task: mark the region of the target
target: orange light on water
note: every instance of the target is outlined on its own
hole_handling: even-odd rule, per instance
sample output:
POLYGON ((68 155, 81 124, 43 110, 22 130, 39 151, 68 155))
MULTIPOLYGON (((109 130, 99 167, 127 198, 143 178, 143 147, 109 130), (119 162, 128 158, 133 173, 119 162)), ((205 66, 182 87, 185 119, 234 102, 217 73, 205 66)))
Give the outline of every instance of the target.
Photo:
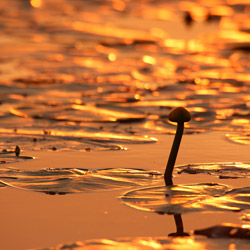
POLYGON ((164 41, 164 45, 167 47, 172 47, 180 49, 185 49, 186 46, 185 42, 179 39, 167 39, 164 41))
POLYGON ((195 92, 196 94, 201 95, 218 95, 218 94, 217 90, 207 89, 197 89, 195 92))
POLYGON ((155 63, 156 65, 156 59, 153 57, 148 55, 144 55, 142 59, 143 61, 143 62, 154 65, 155 63))
POLYGON ((208 79, 202 79, 197 77, 197 78, 194 79, 195 84, 205 86, 209 85, 209 83, 210 83, 208 79))
POLYGON ((244 119, 243 118, 239 119, 235 119, 231 121, 231 124, 234 125, 238 125, 245 126, 243 125, 249 126, 250 123, 248 119, 244 119))
POLYGON ((219 16, 229 16, 233 15, 234 12, 232 8, 228 6, 218 5, 220 6, 216 6, 212 7, 211 12, 211 14, 219 16))
POLYGON ((249 224, 245 224, 241 226, 243 227, 241 228, 250 229, 250 225, 249 224))
POLYGON ((233 243, 230 244, 228 249, 231 250, 236 250, 237 249, 235 244, 233 243))
POLYGON ((239 4, 249 4, 249 0, 227 0, 228 4, 232 5, 239 4))
POLYGON ((112 5, 114 9, 120 11, 124 11, 126 9, 126 5, 123 1, 119 0, 114 0, 116 1, 113 1, 112 5))
POLYGON ((42 5, 42 0, 30 0, 30 3, 32 7, 37 8, 41 7, 42 5))
POLYGON ((230 30, 230 32, 227 31, 229 30, 223 30, 220 32, 221 38, 226 39, 233 40, 237 40, 239 42, 245 42, 249 41, 250 37, 250 34, 236 30, 230 30))
POLYGON ((241 93, 239 92, 243 90, 242 88, 234 87, 236 86, 232 86, 228 85, 230 86, 223 86, 219 88, 220 92, 229 93, 241 93))
POLYGON ((16 109, 12 108, 10 108, 9 111, 11 114, 21 117, 26 118, 30 117, 28 115, 16 109))
POLYGON ((216 113, 216 119, 217 119, 221 120, 226 119, 231 116, 232 116, 232 115, 234 111, 231 109, 220 109, 222 110, 217 110, 216 113))
POLYGON ((158 250, 156 249, 162 249, 162 245, 161 244, 157 242, 152 239, 148 240, 139 239, 138 242, 139 244, 146 247, 146 248, 150 248, 158 250))
POLYGON ((140 100, 141 96, 139 94, 135 94, 134 97, 136 100, 140 100))
POLYGON ((110 53, 108 56, 108 59, 113 62, 114 61, 116 60, 116 55, 114 53, 110 53))
POLYGON ((159 28, 154 27, 150 29, 150 33, 155 37, 159 38, 163 38, 161 39, 168 37, 168 34, 163 30, 159 28))
POLYGON ((118 27, 113 24, 104 24, 106 25, 101 24, 91 23, 80 21, 76 21, 72 23, 72 28, 77 31, 87 33, 104 36, 114 37, 117 38, 136 39, 140 40, 151 39, 155 40, 154 39, 149 32, 137 29, 122 28, 118 27))

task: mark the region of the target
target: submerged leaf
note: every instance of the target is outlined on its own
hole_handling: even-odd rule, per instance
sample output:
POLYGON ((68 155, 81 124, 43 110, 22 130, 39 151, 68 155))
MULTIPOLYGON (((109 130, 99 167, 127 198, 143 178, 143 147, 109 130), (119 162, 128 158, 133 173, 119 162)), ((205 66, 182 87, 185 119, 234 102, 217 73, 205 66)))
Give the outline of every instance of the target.
POLYGON ((221 211, 240 211, 243 209, 250 209, 250 187, 248 188, 230 189, 225 185, 209 183, 203 184, 176 185, 172 186, 159 186, 135 189, 124 194, 121 198, 123 202, 127 205, 140 210, 149 211, 161 214, 170 214, 194 212, 221 211))
POLYGON ((53 169, 47 169, 35 171, 29 171, 13 169, 2 169, 0 172, 0 181, 8 186, 26 190, 41 192, 52 195, 57 194, 62 194, 86 192, 94 192, 108 190, 106 191, 139 186, 150 185, 154 184, 161 179, 162 175, 158 172, 141 169, 119 168, 96 169, 68 168, 57 168, 53 169))
POLYGON ((218 177, 222 179, 231 178, 233 179, 238 178, 250 178, 250 164, 246 163, 238 162, 224 162, 220 163, 207 163, 189 164, 178 166, 176 168, 178 172, 178 174, 184 173, 193 174, 201 174, 199 173, 213 175, 218 177))

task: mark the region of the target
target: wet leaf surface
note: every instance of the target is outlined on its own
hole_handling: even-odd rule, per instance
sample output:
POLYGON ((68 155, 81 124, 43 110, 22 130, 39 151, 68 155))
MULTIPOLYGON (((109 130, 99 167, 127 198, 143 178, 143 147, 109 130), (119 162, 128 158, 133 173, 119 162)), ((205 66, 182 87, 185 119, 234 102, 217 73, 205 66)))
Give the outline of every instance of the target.
POLYGON ((248 213, 247 213, 243 214, 243 216, 241 218, 241 220, 248 222, 250 221, 250 214, 248 213))
POLYGON ((0 154, 0 165, 5 164, 11 163, 22 162, 22 161, 34 159, 34 157, 26 156, 1 156, 0 154))
POLYGON ((175 166, 178 173, 179 174, 185 173, 190 174, 207 174, 211 175, 216 176, 221 179, 230 179, 245 178, 249 178, 250 176, 250 164, 246 163, 238 162, 224 162, 220 163, 208 163, 188 164, 179 166, 175 166))
MULTIPOLYGON (((161 237, 145 237, 129 238, 107 239, 95 239, 91 240, 74 242, 74 243, 61 244, 56 247, 51 247, 50 250, 75 249, 85 249, 89 250, 96 249, 104 250, 109 249, 109 250, 120 249, 131 249, 145 250, 161 249, 159 250, 167 249, 176 250, 180 249, 187 250, 191 249, 195 250, 199 250, 201 249, 205 250, 224 249, 228 249, 229 246, 233 246, 237 249, 243 250, 248 249, 249 245, 249 240, 236 240, 238 239, 230 240, 221 239, 213 240, 204 238, 200 238, 196 236, 197 237, 183 237, 179 238, 161 237)), ((47 250, 45 249, 39 248, 39 250, 47 250)))
POLYGON ((250 145, 250 134, 248 133, 243 133, 237 134, 233 133, 235 134, 226 134, 226 138, 233 142, 246 145, 250 145))
POLYGON ((2 187, 6 187, 6 185, 0 182, 0 189, 2 187))
POLYGON ((74 193, 107 191, 147 185, 153 185, 163 178, 159 172, 140 169, 123 169, 125 168, 93 169, 94 170, 78 168, 66 168, 46 169, 35 171, 29 171, 6 168, 0 168, 0 181, 7 186, 32 191, 41 192, 52 195, 58 194, 60 195, 74 193))
POLYGON ((130 191, 121 196, 121 200, 127 205, 140 210, 163 214, 187 213, 190 212, 229 211, 239 212, 244 209, 250 209, 250 188, 248 187, 244 188, 232 189, 224 185, 218 184, 208 183, 204 184, 176 185, 172 187, 160 186, 141 188, 130 191))
POLYGON ((15 144, 22 145, 22 149, 31 150, 53 150, 51 151, 60 150, 76 150, 80 151, 87 150, 87 151, 94 150, 125 150, 126 148, 120 144, 128 144, 149 143, 153 143, 157 142, 157 139, 153 137, 132 135, 133 133, 128 132, 128 134, 114 133, 106 132, 91 128, 90 127, 85 130, 80 130, 76 128, 72 129, 65 127, 60 128, 56 128, 51 130, 44 130, 41 128, 37 128, 21 129, 11 134, 11 130, 6 129, 4 133, 0 133, 3 139, 3 143, 0 143, 0 148, 10 147, 15 144))
POLYGON ((9 150, 5 149, 0 152, 0 167, 3 164, 13 163, 20 162, 28 160, 35 159, 34 157, 28 156, 20 156, 20 149, 19 147, 17 152, 17 146, 15 150, 9 150))

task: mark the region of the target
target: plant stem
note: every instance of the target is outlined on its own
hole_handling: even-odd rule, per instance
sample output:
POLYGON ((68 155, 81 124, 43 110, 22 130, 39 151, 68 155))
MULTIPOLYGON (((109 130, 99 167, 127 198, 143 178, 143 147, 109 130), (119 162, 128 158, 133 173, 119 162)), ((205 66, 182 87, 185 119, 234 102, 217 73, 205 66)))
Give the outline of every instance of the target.
POLYGON ((173 185, 172 176, 173 171, 176 159, 181 141, 184 128, 184 122, 178 122, 177 127, 177 128, 173 144, 171 150, 166 168, 164 175, 164 178, 166 186, 168 186, 173 185))

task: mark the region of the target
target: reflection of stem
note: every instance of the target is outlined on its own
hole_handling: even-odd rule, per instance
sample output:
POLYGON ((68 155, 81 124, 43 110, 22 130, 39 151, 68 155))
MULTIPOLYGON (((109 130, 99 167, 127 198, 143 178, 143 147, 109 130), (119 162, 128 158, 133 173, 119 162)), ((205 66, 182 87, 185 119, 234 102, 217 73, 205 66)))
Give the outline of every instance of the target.
POLYGON ((176 227, 176 233, 171 233, 167 236, 177 237, 181 237, 190 236, 189 234, 184 232, 183 222, 182 219, 181 214, 174 214, 174 216, 176 227))
POLYGON ((184 122, 178 122, 177 128, 174 140, 171 151, 169 157, 168 161, 164 175, 165 184, 168 186, 171 185, 173 185, 172 178, 172 174, 174 167, 180 144, 181 141, 184 128, 184 122))
POLYGON ((183 233, 184 228, 183 227, 183 223, 182 219, 181 214, 174 214, 174 217, 176 225, 177 233, 179 234, 183 233))

